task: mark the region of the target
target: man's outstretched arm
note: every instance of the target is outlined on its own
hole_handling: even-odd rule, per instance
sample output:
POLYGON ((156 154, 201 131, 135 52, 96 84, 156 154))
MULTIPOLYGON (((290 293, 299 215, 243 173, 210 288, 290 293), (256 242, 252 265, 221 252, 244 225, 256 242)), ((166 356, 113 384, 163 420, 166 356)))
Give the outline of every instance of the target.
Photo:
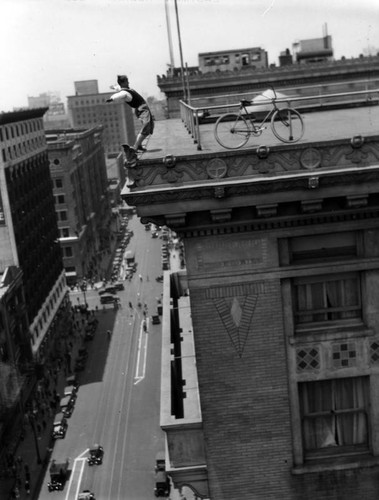
POLYGON ((125 90, 120 90, 111 96, 105 101, 108 102, 112 102, 122 100, 129 102, 132 100, 132 97, 130 93, 125 90))

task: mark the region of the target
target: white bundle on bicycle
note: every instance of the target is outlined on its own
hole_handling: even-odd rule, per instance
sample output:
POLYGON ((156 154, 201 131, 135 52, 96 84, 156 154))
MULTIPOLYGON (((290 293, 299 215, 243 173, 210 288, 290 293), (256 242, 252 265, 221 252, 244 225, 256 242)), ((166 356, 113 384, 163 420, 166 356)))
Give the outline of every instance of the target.
MULTIPOLYGON (((274 93, 273 89, 267 89, 262 93, 256 96, 251 100, 252 104, 251 106, 246 106, 246 110, 248 114, 252 113, 265 112, 269 111, 272 107, 272 98, 280 99, 288 97, 284 94, 279 92, 274 93)), ((278 107, 284 107, 287 105, 284 103, 278 103, 278 107)))

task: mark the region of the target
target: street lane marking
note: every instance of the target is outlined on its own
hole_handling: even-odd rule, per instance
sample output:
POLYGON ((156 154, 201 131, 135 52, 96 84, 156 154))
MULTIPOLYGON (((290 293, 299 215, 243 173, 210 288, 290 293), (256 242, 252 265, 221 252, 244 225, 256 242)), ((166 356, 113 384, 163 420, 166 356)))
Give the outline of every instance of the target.
POLYGON ((138 344, 137 355, 136 370, 134 380, 134 385, 136 385, 145 378, 146 369, 147 353, 148 339, 148 335, 144 331, 144 325, 146 325, 146 319, 141 322, 140 328, 138 344))
MULTIPOLYGON (((70 479, 66 495, 65 500, 76 500, 79 494, 84 468, 86 462, 86 458, 76 458, 74 461, 74 465, 70 477, 70 479), (71 490, 72 486, 75 490, 75 494, 71 495, 71 490)), ((84 451, 79 457, 85 453, 84 451)))

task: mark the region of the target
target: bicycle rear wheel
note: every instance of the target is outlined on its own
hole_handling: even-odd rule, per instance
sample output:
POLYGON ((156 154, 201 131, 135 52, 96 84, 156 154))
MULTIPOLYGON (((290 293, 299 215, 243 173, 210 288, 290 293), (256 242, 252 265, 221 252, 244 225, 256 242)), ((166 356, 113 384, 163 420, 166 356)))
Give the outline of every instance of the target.
POLYGON ((299 112, 294 109, 290 108, 284 108, 282 109, 278 109, 273 115, 271 121, 271 127, 274 134, 279 140, 286 143, 290 143, 299 141, 302 137, 304 133, 304 125, 302 117, 299 112))
POLYGON ((216 122, 214 130, 215 138, 222 147, 229 149, 238 149, 247 143, 251 132, 247 121, 240 115, 231 113, 223 115, 216 122))

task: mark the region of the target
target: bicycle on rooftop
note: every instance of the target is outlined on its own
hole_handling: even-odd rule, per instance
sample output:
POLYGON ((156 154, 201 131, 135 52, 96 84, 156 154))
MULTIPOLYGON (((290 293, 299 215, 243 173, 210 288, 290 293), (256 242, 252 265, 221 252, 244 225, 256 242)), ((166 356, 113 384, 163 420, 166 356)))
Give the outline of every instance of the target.
MULTIPOLYGON (((303 137, 304 131, 304 125, 303 118, 297 110, 289 106, 283 107, 278 107, 278 99, 282 103, 282 98, 277 96, 275 89, 271 87, 272 93, 267 92, 262 94, 270 108, 260 121, 247 108, 253 105, 253 101, 244 99, 240 101, 239 109, 239 113, 226 113, 219 117, 215 124, 214 132, 217 142, 223 147, 229 149, 236 149, 240 148, 246 144, 251 136, 259 137, 268 126, 269 123, 272 131, 276 138, 285 143, 294 143, 298 141, 303 137)), ((260 100, 259 105, 267 103, 264 101, 260 100)))

